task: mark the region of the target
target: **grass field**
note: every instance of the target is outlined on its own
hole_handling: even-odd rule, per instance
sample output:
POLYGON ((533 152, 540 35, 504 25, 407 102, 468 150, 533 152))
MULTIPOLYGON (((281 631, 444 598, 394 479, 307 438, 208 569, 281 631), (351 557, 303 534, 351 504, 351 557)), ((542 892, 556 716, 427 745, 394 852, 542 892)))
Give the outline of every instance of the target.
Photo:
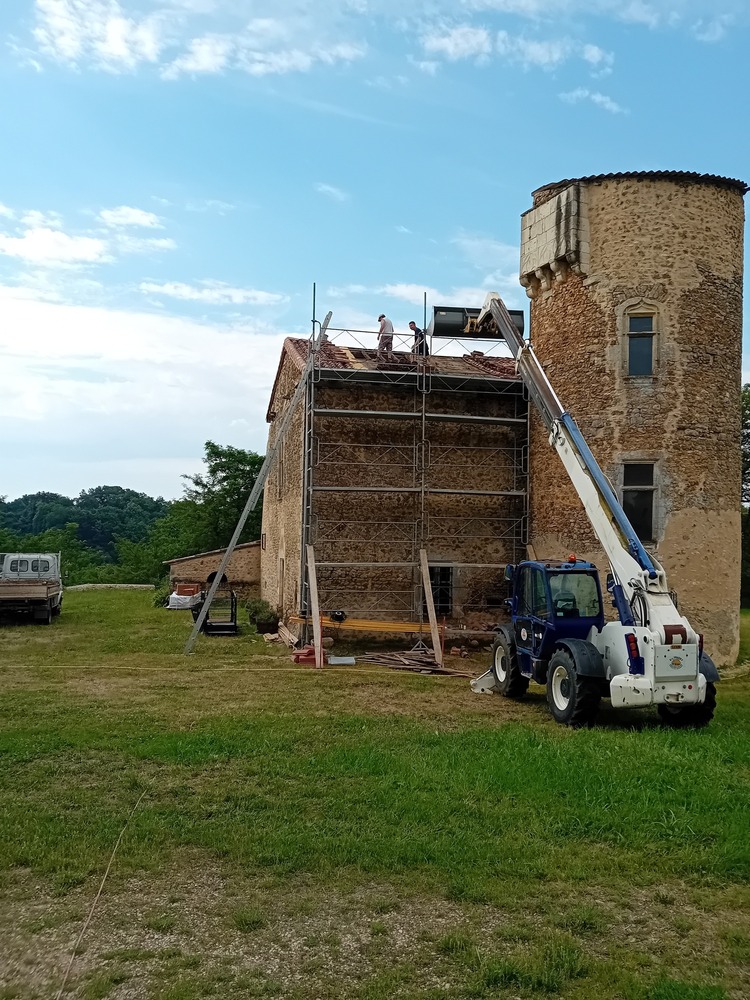
POLYGON ((90 1000, 279 997, 342 1000, 566 997, 582 1000, 723 1000, 750 997, 750 678, 742 666, 721 683, 716 721, 699 733, 661 730, 652 714, 604 711, 593 730, 569 731, 551 723, 539 688, 522 703, 471 695, 466 679, 407 675, 364 667, 319 671, 292 665, 287 651, 252 638, 201 639, 193 657, 181 653, 191 617, 152 608, 148 592, 69 592, 62 616, 50 627, 23 625, 0 628, 0 999, 54 997, 117 837, 141 793, 64 994, 90 1000))

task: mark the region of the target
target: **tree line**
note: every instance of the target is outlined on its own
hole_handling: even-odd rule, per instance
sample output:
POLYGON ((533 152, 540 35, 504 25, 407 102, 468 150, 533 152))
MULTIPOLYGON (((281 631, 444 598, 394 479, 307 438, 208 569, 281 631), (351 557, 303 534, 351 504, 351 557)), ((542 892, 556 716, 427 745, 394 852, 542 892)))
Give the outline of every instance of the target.
MULTIPOLYGON (((168 501, 118 486, 101 486, 83 491, 75 499, 47 492, 26 495, 11 501, 0 499, 0 551, 61 551, 64 581, 68 585, 83 583, 159 583, 166 575, 165 561, 225 546, 232 534, 264 459, 256 453, 207 441, 203 459, 205 469, 201 473, 183 476, 183 494, 178 500, 168 501)), ((259 539, 262 513, 260 503, 248 520, 240 541, 259 539)))

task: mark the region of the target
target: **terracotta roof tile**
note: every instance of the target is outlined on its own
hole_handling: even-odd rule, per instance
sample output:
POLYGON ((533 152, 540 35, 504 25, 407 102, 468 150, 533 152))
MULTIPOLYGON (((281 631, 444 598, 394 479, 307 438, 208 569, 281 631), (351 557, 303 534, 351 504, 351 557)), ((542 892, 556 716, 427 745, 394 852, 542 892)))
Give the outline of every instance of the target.
MULTIPOLYGON (((506 380, 517 380, 513 358, 485 355, 479 352, 461 356, 432 355, 429 360, 432 373, 470 377, 478 375, 506 380)), ((350 348, 327 341, 322 345, 320 355, 321 366, 326 369, 379 371, 381 367, 376 350, 357 347, 350 348)), ((308 339, 296 338, 285 338, 278 369, 269 401, 267 420, 272 420, 273 403, 285 356, 302 372, 307 361, 310 343, 308 339)), ((410 368, 414 366, 413 355, 397 351, 392 354, 391 370, 397 370, 401 367, 410 368)))
POLYGON ((596 183, 613 179, 625 179, 629 178, 640 179, 669 180, 679 183, 705 184, 735 189, 744 195, 750 188, 744 181, 717 175, 675 170, 658 170, 656 171, 628 171, 599 174, 567 179, 543 185, 532 192, 532 196, 542 191, 566 187, 572 184, 581 183, 596 183))

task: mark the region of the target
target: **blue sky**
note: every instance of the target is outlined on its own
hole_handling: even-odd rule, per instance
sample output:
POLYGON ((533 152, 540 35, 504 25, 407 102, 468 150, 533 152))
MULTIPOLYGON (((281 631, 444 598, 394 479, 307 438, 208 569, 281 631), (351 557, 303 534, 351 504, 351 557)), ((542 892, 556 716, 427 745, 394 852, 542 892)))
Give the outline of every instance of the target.
POLYGON ((264 414, 283 336, 309 334, 312 283, 317 282, 319 316, 332 308, 334 325, 373 328, 382 310, 402 329, 421 314, 424 289, 430 303, 479 304, 488 288, 498 289, 515 308, 527 301, 517 281, 520 216, 531 204, 530 192, 545 182, 611 170, 690 169, 750 180, 747 98, 750 7, 745 0, 546 0, 225 0, 3 0, 0 10, 0 128, 0 340, 3 455, 0 493, 10 497, 45 489, 74 495, 83 488, 112 483, 174 498, 181 493, 181 474, 198 470, 205 439, 264 451, 267 428, 264 414))

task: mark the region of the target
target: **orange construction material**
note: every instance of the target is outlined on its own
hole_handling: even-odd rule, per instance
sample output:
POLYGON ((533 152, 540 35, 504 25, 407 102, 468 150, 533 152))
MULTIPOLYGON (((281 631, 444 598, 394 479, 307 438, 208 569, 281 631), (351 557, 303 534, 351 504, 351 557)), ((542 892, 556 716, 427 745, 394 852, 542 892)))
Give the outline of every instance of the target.
MULTIPOLYGON (((320 624, 322 628, 328 628, 361 631, 366 632, 384 632, 417 634, 430 633, 431 629, 429 623, 422 623, 365 619, 355 619, 349 618, 345 621, 340 623, 332 620, 326 615, 320 615, 320 624)), ((307 620, 304 616, 293 615, 288 618, 289 623, 305 624, 307 620)))

